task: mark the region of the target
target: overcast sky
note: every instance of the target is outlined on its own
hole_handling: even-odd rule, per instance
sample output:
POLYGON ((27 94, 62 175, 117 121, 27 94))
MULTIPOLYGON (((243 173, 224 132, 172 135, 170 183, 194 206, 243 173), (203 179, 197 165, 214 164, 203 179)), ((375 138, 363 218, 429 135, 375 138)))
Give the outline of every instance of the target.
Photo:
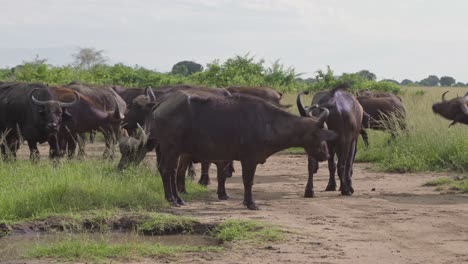
POLYGON ((336 74, 368 69, 377 74, 379 79, 383 78, 420 80, 430 74, 454 76, 458 81, 468 82, 468 1, 459 0, 256 0, 42 0, 0 0, 1 13, 0 18, 0 66, 13 66, 38 54, 56 65, 72 63, 71 55, 79 47, 92 47, 104 50, 112 63, 121 62, 131 65, 139 65, 165 72, 170 70, 173 64, 181 60, 192 60, 204 64, 217 58, 223 60, 233 56, 249 53, 263 59, 269 64, 279 58, 286 66, 293 66, 305 76, 312 76, 315 71, 330 65, 336 74))

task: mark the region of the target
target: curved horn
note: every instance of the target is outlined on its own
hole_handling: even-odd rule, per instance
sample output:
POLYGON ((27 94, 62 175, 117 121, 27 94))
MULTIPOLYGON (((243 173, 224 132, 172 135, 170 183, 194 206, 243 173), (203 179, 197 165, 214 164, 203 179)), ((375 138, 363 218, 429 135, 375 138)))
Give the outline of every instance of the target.
POLYGON ((155 101, 156 99, 156 97, 150 85, 149 87, 145 88, 145 93, 150 99, 150 101, 155 101))
POLYGON ((80 99, 79 94, 75 91, 73 91, 73 92, 75 96, 75 100, 71 102, 67 103, 63 102, 59 102, 59 105, 63 108, 71 107, 75 105, 79 100, 80 99))
POLYGON ((31 95, 31 99, 34 104, 41 106, 46 105, 49 101, 50 103, 50 100, 46 101, 42 101, 38 100, 34 97, 34 95, 39 89, 37 88, 35 89, 34 89, 31 95))
POLYGON ((141 137, 140 139, 141 143, 144 143, 145 144, 147 140, 147 135, 145 131, 139 123, 137 123, 137 126, 141 133, 141 137))
POLYGON ((449 91, 445 91, 442 95, 442 101, 446 102, 444 101, 446 101, 445 96, 449 91))
POLYGON ((303 105, 301 99, 301 95, 304 94, 308 94, 308 91, 306 91, 299 93, 297 96, 297 102, 296 100, 298 110, 300 114, 300 116, 304 117, 308 116, 307 111, 303 105))
POLYGON ((320 115, 318 119, 318 123, 319 127, 324 127, 326 121, 327 121, 329 114, 329 110, 326 108, 321 108, 323 111, 320 115))
POLYGON ((307 116, 313 117, 312 112, 315 108, 319 108, 319 105, 317 104, 315 104, 311 106, 306 109, 307 111, 307 116))

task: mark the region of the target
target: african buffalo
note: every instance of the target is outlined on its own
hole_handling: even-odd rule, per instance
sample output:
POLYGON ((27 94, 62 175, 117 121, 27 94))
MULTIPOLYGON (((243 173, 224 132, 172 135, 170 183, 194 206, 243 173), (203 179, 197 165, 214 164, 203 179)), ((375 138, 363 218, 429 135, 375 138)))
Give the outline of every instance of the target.
POLYGON ((84 148, 85 140, 78 133, 86 132, 90 132, 96 129, 104 133, 106 149, 103 155, 106 158, 114 158, 115 152, 115 146, 120 135, 121 125, 126 113, 127 109, 125 102, 111 87, 100 87, 74 82, 65 86, 65 87, 77 92, 84 98, 84 102, 72 110, 76 113, 72 123, 67 123, 68 127, 67 134, 61 133, 63 137, 60 142, 66 142, 69 146, 69 155, 73 150, 76 140, 79 144, 79 153, 84 153, 84 148), (70 146, 72 150, 70 152, 70 146))
MULTIPOLYGON (((283 108, 287 108, 292 105, 282 105, 280 101, 282 97, 282 93, 270 87, 262 86, 255 87, 239 86, 232 86, 225 89, 232 94, 239 94, 237 93, 253 96, 260 98, 277 106, 283 108)), ((221 170, 225 173, 221 175, 218 173, 218 195, 219 199, 225 200, 229 198, 225 191, 224 184, 225 186, 226 177, 230 177, 234 171, 233 161, 229 161, 228 163, 224 162, 219 162, 215 163, 218 172, 221 170), (220 177, 224 174, 225 178, 220 177)), ((199 182, 199 184, 206 186, 210 183, 209 172, 211 162, 201 162, 201 176, 199 182)), ((182 180, 178 181, 182 184, 182 180)))
MULTIPOLYGON (((322 109, 327 109, 330 113, 326 123, 329 128, 337 133, 337 138, 328 142, 329 157, 328 162, 330 176, 326 191, 336 191, 336 185, 335 178, 336 166, 334 157, 336 153, 338 159, 338 175, 340 179, 340 189, 342 195, 351 195, 354 191, 352 184, 353 163, 357 149, 357 142, 360 131, 363 114, 362 107, 353 95, 339 88, 337 88, 319 94, 317 98, 314 97, 312 106, 307 109, 304 108, 300 99, 301 94, 298 94, 297 101, 297 106, 301 116, 306 116, 310 115, 315 116, 319 115, 322 109)), ((309 176, 304 196, 309 197, 314 197, 313 184, 313 174, 318 172, 318 160, 309 155, 308 164, 309 176)))
POLYGON ((445 95, 449 92, 447 91, 442 94, 442 102, 433 104, 432 108, 434 113, 436 113, 449 120, 454 121, 448 126, 450 127, 455 124, 458 123, 468 124, 468 93, 466 93, 464 97, 457 97, 450 100, 446 100, 445 95))
MULTIPOLYGON (((324 160, 328 158, 328 152, 326 140, 333 140, 336 134, 322 128, 329 114, 325 111, 317 118, 302 118, 285 111, 270 103, 256 97, 239 94, 235 94, 231 96, 220 96, 202 91, 186 90, 167 94, 157 101, 145 124, 149 131, 149 137, 148 141, 157 144, 158 156, 158 168, 162 176, 166 199, 175 205, 184 204, 177 191, 175 174, 178 160, 181 155, 189 155, 196 160, 240 160, 244 185, 244 204, 250 209, 258 209, 252 197, 252 190, 253 180, 257 164, 264 163, 269 156, 281 150, 291 147, 304 147, 308 154, 318 160, 324 160)), ((125 160, 129 160, 133 153, 138 152, 139 148, 127 146, 130 151, 126 153, 125 160)), ((140 144, 140 148, 145 146, 140 144)))
POLYGON ((39 159, 39 152, 36 144, 48 141, 51 149, 50 156, 53 158, 57 157, 60 153, 58 144, 57 135, 61 126, 62 120, 65 121, 71 118, 69 111, 79 100, 79 96, 71 90, 67 89, 71 96, 70 102, 66 103, 55 99, 52 91, 54 88, 41 84, 35 83, 31 84, 27 83, 4 83, 0 85, 0 132, 5 140, 1 146, 1 152, 4 159, 7 158, 7 152, 11 153, 14 158, 22 137, 27 141, 30 151, 30 159, 35 160, 39 159))
MULTIPOLYGON (((376 97, 358 96, 357 99, 362 106, 365 112, 362 124, 364 128, 368 128, 376 130, 389 131, 394 139, 395 138, 399 129, 406 130, 406 124, 405 119, 406 115, 406 111, 404 106, 399 98, 395 96, 383 97, 376 97)), ((369 144, 365 142, 367 146, 369 144)))

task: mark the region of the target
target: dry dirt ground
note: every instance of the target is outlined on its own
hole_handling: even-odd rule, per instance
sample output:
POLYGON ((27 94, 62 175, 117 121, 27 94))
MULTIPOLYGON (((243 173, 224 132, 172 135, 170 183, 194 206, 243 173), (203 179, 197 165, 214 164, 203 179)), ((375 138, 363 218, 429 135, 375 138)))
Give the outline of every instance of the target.
MULTIPOLYGON (((356 193, 351 197, 343 197, 337 192, 324 192, 328 179, 328 170, 325 163, 321 163, 318 175, 315 179, 315 198, 304 198, 303 194, 307 177, 307 165, 305 155, 278 154, 269 158, 265 164, 258 166, 255 178, 254 197, 260 207, 260 211, 250 211, 242 206, 243 190, 240 163, 235 163, 236 174, 227 181, 227 191, 231 198, 227 201, 219 201, 214 191, 208 199, 193 201, 183 207, 171 209, 173 213, 193 216, 205 221, 221 221, 225 219, 250 219, 263 221, 279 226, 288 232, 284 241, 254 246, 238 243, 221 253, 198 253, 172 259, 142 261, 146 263, 160 262, 201 263, 395 263, 468 263, 468 194, 442 193, 435 191, 433 187, 423 187, 424 182, 448 175, 443 173, 395 174, 376 172, 370 168, 370 164, 357 163, 354 170, 353 185, 356 193)), ((215 169, 211 173, 211 190, 216 188, 215 169)), ((154 164, 154 157, 152 153, 145 161, 154 164)), ((196 173, 199 177, 199 165, 196 173)))

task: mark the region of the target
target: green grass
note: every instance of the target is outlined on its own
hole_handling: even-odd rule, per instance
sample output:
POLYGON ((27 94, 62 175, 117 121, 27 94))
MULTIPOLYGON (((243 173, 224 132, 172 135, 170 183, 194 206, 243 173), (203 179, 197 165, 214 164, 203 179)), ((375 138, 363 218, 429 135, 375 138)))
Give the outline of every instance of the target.
POLYGON ((178 215, 164 214, 152 214, 151 219, 146 221, 138 226, 138 231, 146 234, 157 235, 171 233, 176 233, 191 232, 193 225, 197 222, 195 219, 178 215))
MULTIPOLYGON (((391 172, 449 171, 454 171, 464 173, 468 173, 468 125, 460 124, 448 128, 451 121, 442 118, 432 112, 432 104, 441 101, 441 95, 446 90, 450 90, 446 98, 452 98, 458 94, 463 95, 468 92, 467 88, 444 87, 440 88, 432 87, 428 88, 422 87, 412 88, 408 87, 403 89, 402 99, 407 111, 408 135, 403 134, 389 143, 390 137, 389 133, 367 130, 369 135, 370 148, 366 150, 360 137, 358 145, 357 162, 371 162, 376 164, 379 169, 391 172)), ((285 104, 295 104, 296 94, 286 94, 284 100, 285 104)), ((312 96, 303 96, 303 103, 309 106, 312 96)), ((298 108, 294 107, 290 111, 296 113, 298 108)))
POLYGON ((50 245, 40 245, 31 250, 25 257, 28 258, 45 258, 43 257, 72 261, 86 261, 101 262, 107 259, 117 259, 122 260, 135 259, 139 257, 147 257, 172 256, 178 253, 191 252, 210 252, 222 250, 222 247, 216 246, 165 246, 157 243, 137 242, 114 244, 108 241, 78 240, 70 240, 72 239, 54 243, 50 245))
POLYGON ((282 240, 284 236, 283 232, 278 228, 255 221, 241 220, 227 220, 221 224, 216 227, 214 231, 214 237, 215 237, 223 241, 254 240, 259 241, 275 241, 282 240))
POLYGON ((464 177, 465 178, 461 177, 462 178, 441 178, 434 180, 429 181, 423 185, 426 186, 437 186, 437 190, 439 191, 445 189, 443 188, 447 188, 451 190, 459 191, 464 193, 468 193, 468 178, 464 177))
MULTIPOLYGON (((142 166, 121 172, 117 172, 115 163, 100 160, 68 161, 56 165, 48 161, 42 161, 37 164, 33 164, 28 161, 21 160, 11 163, 0 163, 0 222, 17 221, 34 217, 42 217, 52 214, 77 212, 96 209, 105 210, 111 210, 119 208, 130 210, 156 210, 169 206, 164 198, 162 182, 160 176, 156 175, 153 169, 142 166)), ((189 194, 183 197, 189 200, 207 193, 208 189, 188 181, 187 186, 189 194)))

